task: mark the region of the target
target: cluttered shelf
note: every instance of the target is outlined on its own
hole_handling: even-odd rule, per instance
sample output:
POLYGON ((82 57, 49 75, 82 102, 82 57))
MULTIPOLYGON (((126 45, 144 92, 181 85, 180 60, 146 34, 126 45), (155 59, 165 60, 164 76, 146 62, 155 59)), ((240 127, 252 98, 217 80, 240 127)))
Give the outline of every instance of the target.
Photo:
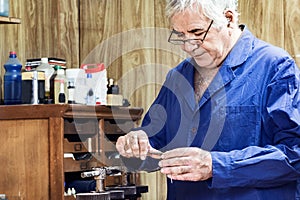
POLYGON ((21 23, 21 19, 19 18, 12 17, 8 17, 0 16, 0 24, 19 24, 21 23))

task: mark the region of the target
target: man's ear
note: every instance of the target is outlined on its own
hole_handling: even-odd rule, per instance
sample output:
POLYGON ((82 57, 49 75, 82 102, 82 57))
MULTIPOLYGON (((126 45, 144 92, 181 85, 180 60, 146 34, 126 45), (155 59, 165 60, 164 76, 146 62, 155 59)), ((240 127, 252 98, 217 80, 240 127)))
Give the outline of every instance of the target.
POLYGON ((230 23, 236 23, 237 21, 236 17, 235 17, 233 12, 231 10, 227 9, 224 11, 224 16, 225 16, 229 24, 230 23))

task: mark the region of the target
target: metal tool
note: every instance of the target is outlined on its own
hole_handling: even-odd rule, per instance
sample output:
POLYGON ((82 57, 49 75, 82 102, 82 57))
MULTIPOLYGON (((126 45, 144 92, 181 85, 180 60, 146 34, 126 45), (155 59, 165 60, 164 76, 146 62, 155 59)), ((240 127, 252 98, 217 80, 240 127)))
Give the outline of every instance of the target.
POLYGON ((96 181, 96 192, 103 192, 105 191, 104 187, 105 187, 104 183, 106 176, 106 169, 103 167, 96 167, 98 168, 93 168, 93 171, 83 172, 81 173, 81 177, 83 178, 94 177, 94 178, 96 181))
POLYGON ((81 175, 82 178, 85 178, 94 177, 94 178, 96 181, 96 192, 105 192, 105 179, 107 175, 117 174, 121 172, 122 168, 120 167, 97 167, 92 169, 94 170, 92 171, 82 172, 81 175))

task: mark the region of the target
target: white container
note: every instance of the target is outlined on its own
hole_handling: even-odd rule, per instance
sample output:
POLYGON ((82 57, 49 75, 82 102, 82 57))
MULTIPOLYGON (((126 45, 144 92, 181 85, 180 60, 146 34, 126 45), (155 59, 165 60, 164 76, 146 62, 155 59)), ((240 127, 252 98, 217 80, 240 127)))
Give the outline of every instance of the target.
POLYGON ((67 102, 66 87, 66 78, 64 69, 58 69, 57 72, 57 74, 54 80, 54 103, 57 104, 63 104, 67 102), (59 98, 60 96, 64 96, 64 98, 59 98))
POLYGON ((37 68, 36 67, 37 71, 41 71, 45 73, 45 95, 46 99, 49 98, 50 98, 50 79, 53 74, 55 70, 50 65, 48 62, 48 58, 44 57, 45 58, 41 58, 41 63, 37 68))
POLYGON ((0 0, 0 16, 8 17, 9 15, 9 0, 0 0))
POLYGON ((86 101, 85 104, 90 105, 107 105, 107 72, 105 67, 103 63, 101 64, 85 64, 81 65, 81 69, 85 70, 86 77, 86 81, 85 88, 83 92, 83 93, 86 97, 85 98, 86 101))

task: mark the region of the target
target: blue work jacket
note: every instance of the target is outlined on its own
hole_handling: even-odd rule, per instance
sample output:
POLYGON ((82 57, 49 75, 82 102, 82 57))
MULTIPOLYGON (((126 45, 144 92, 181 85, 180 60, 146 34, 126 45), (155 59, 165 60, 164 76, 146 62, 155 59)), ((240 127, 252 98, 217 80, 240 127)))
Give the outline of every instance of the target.
MULTIPOLYGON (((213 167, 212 178, 208 180, 195 182, 189 181, 168 181, 168 191, 167 195, 169 200, 268 200, 286 200, 299 199, 300 185, 296 183, 300 178, 300 89, 299 71, 293 59, 281 48, 275 47, 254 37, 247 28, 243 27, 243 32, 240 38, 221 66, 218 73, 199 102, 195 102, 193 81, 195 64, 192 58, 186 59, 175 68, 170 70, 162 87, 156 99, 145 116, 141 128, 148 134, 152 147, 164 151, 180 147, 198 147, 210 151, 212 156, 213 167)), ((148 169, 157 167, 148 162, 148 169)))

